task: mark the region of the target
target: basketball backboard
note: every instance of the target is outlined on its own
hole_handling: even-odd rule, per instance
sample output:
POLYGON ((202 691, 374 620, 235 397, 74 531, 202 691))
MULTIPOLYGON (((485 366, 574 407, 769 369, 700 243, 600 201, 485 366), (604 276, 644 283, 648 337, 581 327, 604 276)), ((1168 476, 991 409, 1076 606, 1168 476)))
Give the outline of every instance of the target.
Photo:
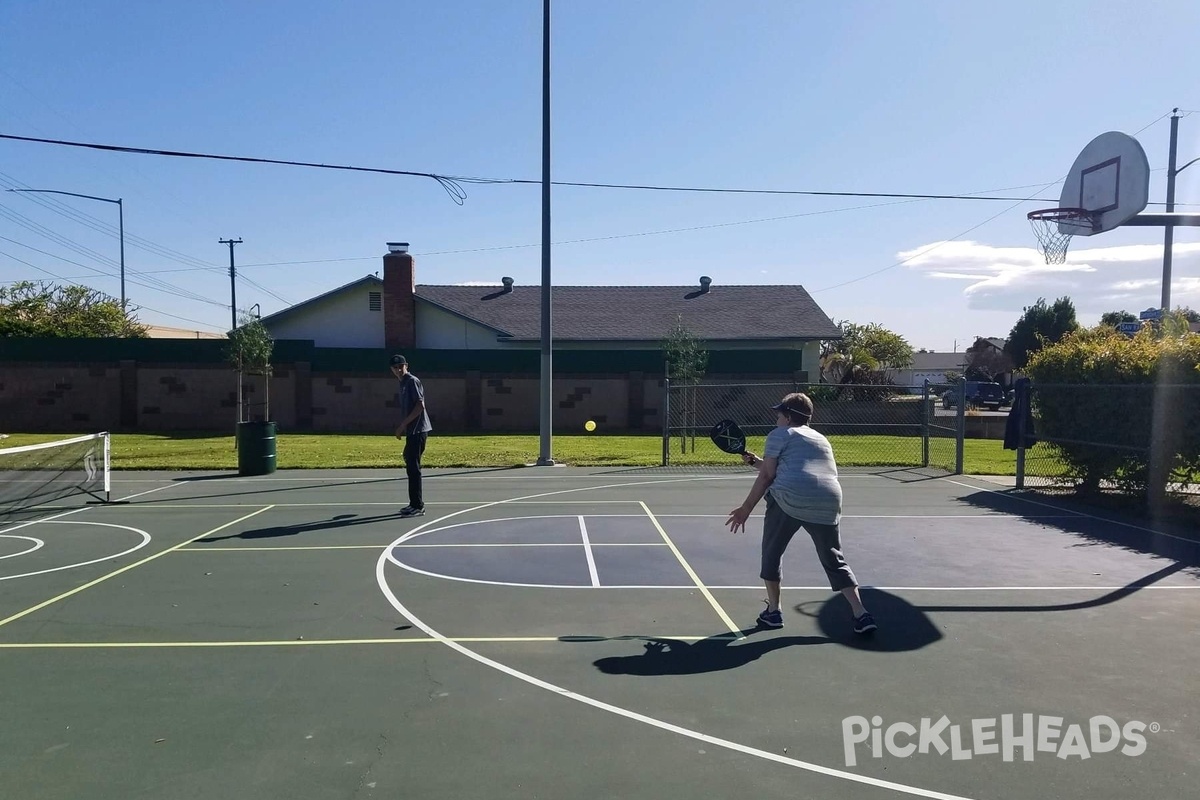
POLYGON ((1147 157, 1140 143, 1133 137, 1120 132, 1108 132, 1098 136, 1088 143, 1076 158, 1064 183, 1058 207, 1086 210, 1091 218, 1091 226, 1068 221, 1059 223, 1060 232, 1080 236, 1088 236, 1112 230, 1124 224, 1142 212, 1148 203, 1150 171, 1147 157))

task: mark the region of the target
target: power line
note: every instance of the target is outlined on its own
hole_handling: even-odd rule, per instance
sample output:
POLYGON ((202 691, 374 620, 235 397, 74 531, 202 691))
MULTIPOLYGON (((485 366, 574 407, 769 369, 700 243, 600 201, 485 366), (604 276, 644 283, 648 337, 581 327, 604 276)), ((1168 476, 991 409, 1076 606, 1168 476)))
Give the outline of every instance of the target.
MULTIPOLYGON (((0 256, 6 257, 63 281, 84 288, 96 290, 92 287, 77 282, 39 266, 23 260, 8 253, 0 251, 0 256)), ((208 323, 176 315, 146 306, 138 306, 141 308, 169 317, 219 330, 219 328, 208 323)))
MULTIPOLYGON (((444 186, 464 183, 487 184, 540 185, 541 181, 529 179, 505 179, 440 175, 435 173, 307 162, 256 157, 233 156, 78 142, 0 134, 0 139, 6 139, 127 153, 270 164, 424 177, 436 180, 444 186)), ((979 193, 971 194, 928 194, 906 193, 731 188, 551 181, 551 185, 591 188, 707 193, 878 198, 908 199, 976 200, 1015 201, 1026 202, 1031 199, 1001 196, 983 196, 979 193)), ((465 199, 466 194, 460 188, 451 195, 458 201, 465 199)))
MULTIPOLYGON (((0 204, 0 216, 9 220, 68 249, 99 262, 116 268, 117 264, 113 259, 102 255, 74 241, 32 221, 16 212, 0 204)), ((130 282, 165 293, 203 302, 212 302, 201 295, 179 289, 158 279, 149 277, 144 281, 136 281, 131 278, 130 282)), ((112 277, 117 277, 111 273, 105 273, 92 267, 80 265, 99 273, 112 277)))
POLYGON ((23 141, 95 149, 114 152, 232 161, 238 162, 261 163, 350 171, 409 176, 430 178, 438 182, 454 201, 461 205, 466 195, 458 182, 480 183, 503 182, 477 178, 453 178, 431 173, 381 168, 373 168, 326 164, 254 157, 233 156, 144 148, 88 143, 0 134, 0 138, 23 141))
MULTIPOLYGON (((29 195, 31 201, 53 212, 101 233, 116 236, 116 229, 91 215, 80 211, 67 204, 52 198, 29 195)), ((161 257, 181 263, 194 265, 188 271, 210 271, 220 274, 224 272, 221 267, 164 247, 138 236, 127 234, 126 238, 131 244, 161 257)), ((203 296, 157 278, 148 278, 153 284, 164 288, 160 290, 193 300, 208 301, 203 296)), ((289 301, 276 292, 246 277, 246 282, 263 293, 287 305, 291 305, 289 301)), ((20 187, 23 183, 0 171, 0 186, 20 187)), ((147 276, 166 271, 130 269, 130 274, 147 276)), ((107 261, 107 258, 85 248, 92 257, 107 261)), ((137 285, 149 288, 153 286, 144 282, 137 285)), ((45 236, 47 228, 37 232, 45 236)), ((64 247, 66 239, 62 236, 64 247)), ((12 221, 22 224, 17 219, 12 221)), ((21 217, 29 222, 28 218, 21 217)))

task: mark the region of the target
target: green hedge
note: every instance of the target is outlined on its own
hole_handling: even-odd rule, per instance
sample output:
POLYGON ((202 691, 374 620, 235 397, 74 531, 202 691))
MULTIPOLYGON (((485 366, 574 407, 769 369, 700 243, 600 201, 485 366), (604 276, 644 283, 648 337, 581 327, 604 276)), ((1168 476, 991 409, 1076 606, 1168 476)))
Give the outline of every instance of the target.
POLYGON ((1186 485, 1200 478, 1200 336, 1168 325, 1167 332, 1147 328, 1131 338, 1105 326, 1077 332, 1033 355, 1026 370, 1034 382, 1033 402, 1038 438, 1055 449, 1068 468, 1069 475, 1084 491, 1094 491, 1108 483, 1127 493, 1138 495, 1164 488, 1150 486, 1151 458, 1158 453, 1171 479, 1186 485))

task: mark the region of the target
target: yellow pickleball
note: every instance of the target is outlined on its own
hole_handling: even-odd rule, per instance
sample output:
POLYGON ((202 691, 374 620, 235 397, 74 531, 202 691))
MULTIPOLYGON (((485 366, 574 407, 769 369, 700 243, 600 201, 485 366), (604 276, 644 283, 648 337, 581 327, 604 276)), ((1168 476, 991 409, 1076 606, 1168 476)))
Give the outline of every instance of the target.
POLYGON ((585 424, 585 429, 590 432, 596 430, 596 424, 593 420, 588 420, 585 424))

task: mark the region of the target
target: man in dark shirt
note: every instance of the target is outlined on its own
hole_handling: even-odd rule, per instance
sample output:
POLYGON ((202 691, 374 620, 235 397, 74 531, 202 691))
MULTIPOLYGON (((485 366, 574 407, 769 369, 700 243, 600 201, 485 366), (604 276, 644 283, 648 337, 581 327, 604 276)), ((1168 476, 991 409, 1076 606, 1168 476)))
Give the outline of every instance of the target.
POLYGON ((400 382, 398 393, 401 421, 395 432, 396 438, 405 440, 403 454, 409 486, 409 505, 400 511, 402 516, 420 516, 424 514, 424 504, 422 490, 421 460, 426 447, 427 437, 432 428, 426 409, 422 382, 410 372, 406 358, 401 355, 393 355, 390 361, 390 370, 400 382))

